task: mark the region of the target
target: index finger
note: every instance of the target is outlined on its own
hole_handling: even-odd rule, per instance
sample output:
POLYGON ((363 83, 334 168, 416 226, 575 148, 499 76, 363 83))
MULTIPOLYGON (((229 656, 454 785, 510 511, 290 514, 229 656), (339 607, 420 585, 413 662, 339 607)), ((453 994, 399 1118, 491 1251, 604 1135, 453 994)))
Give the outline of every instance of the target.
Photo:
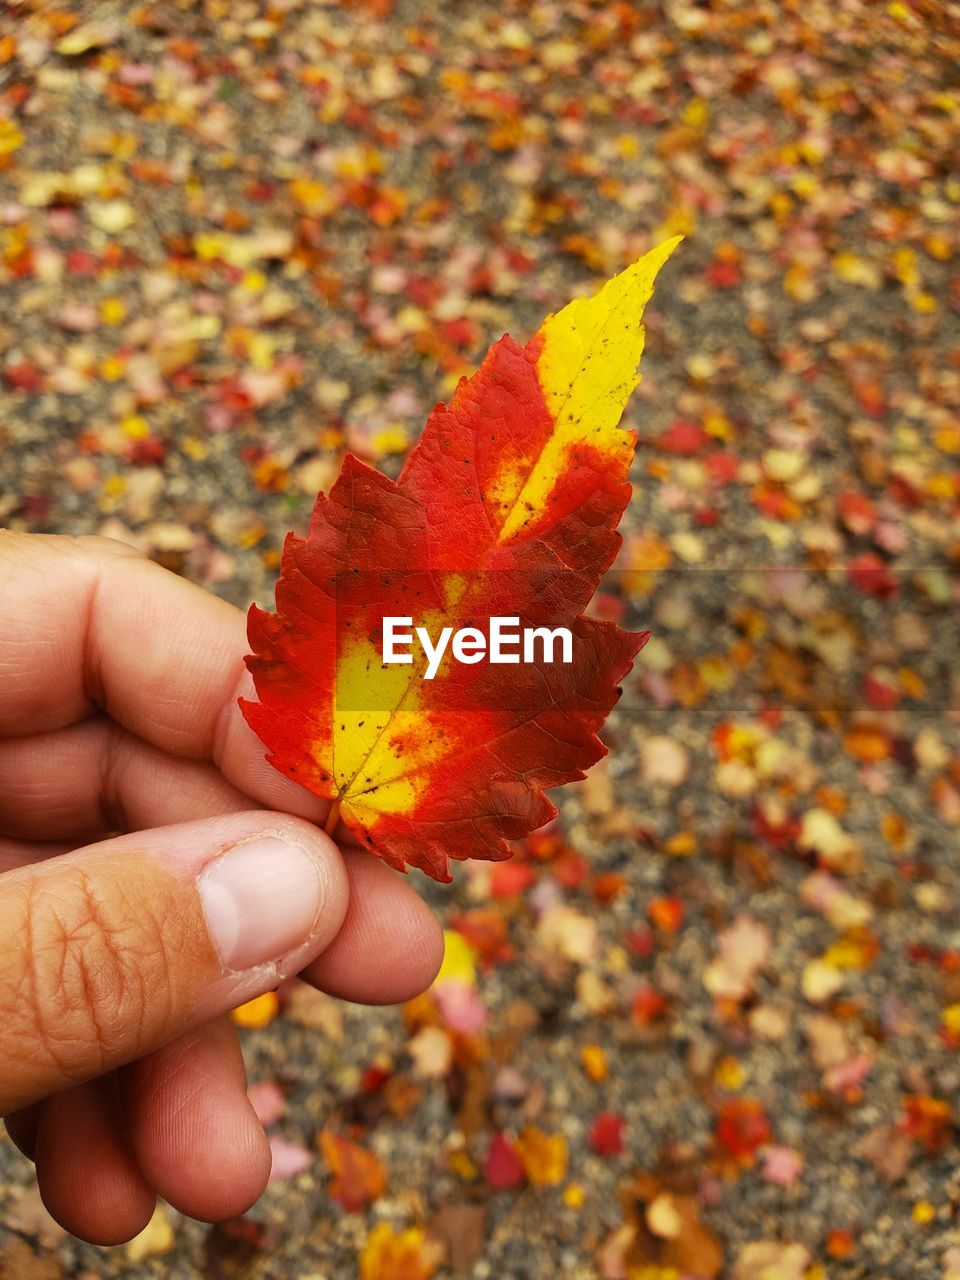
POLYGON ((210 757, 222 716, 241 677, 246 646, 244 615, 237 608, 151 562, 126 545, 107 538, 25 534, 0 530, 0 736, 20 736, 62 728, 102 707, 117 722, 156 745, 183 756, 210 757))
POLYGON ((66 727, 100 709, 138 737, 175 755, 213 760, 230 783, 258 803, 317 822, 324 822, 330 806, 268 764, 264 748, 240 714, 238 696, 256 697, 243 659, 247 649, 244 614, 237 608, 155 564, 125 545, 107 538, 16 534, 0 529, 0 737, 24 737, 66 727))

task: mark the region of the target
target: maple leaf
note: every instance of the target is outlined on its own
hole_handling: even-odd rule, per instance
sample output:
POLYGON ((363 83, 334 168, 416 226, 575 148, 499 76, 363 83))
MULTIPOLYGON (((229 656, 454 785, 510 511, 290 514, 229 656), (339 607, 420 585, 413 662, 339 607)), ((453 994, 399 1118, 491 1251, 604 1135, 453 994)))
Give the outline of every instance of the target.
POLYGON ((461 381, 449 405, 437 404, 397 482, 348 455, 330 494, 318 496, 306 538, 287 535, 273 615, 253 606, 248 617, 249 665, 259 701, 240 700, 245 718, 268 748, 271 764, 332 804, 328 830, 342 822, 360 843, 398 869, 414 865, 439 880, 450 880, 449 859, 509 857, 509 844, 556 816, 543 790, 577 779, 606 752, 597 734, 647 633, 632 634, 583 613, 621 544, 617 526, 630 494, 628 475, 637 436, 618 423, 636 383, 645 334, 640 319, 658 271, 678 241, 674 239, 651 251, 587 299, 578 299, 547 320, 523 348, 506 335, 493 345, 475 375, 461 381), (385 662, 384 618, 403 618, 458 630, 498 618, 518 618, 522 629, 566 627, 571 637, 570 661, 550 662, 545 651, 507 670, 487 660, 459 662, 448 651, 432 674, 419 654, 406 666, 385 662))

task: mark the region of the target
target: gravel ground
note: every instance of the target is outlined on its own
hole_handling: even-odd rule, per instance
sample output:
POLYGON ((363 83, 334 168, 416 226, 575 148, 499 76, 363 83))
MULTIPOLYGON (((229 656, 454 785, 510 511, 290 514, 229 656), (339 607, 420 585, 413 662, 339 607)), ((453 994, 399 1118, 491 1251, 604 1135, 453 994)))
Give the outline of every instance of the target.
POLYGON ((484 1026, 466 1031, 435 992, 403 1010, 368 1010, 290 990, 244 1034, 250 1079, 286 1098, 271 1132, 303 1157, 296 1173, 278 1156, 276 1180, 244 1221, 210 1228, 163 1209, 133 1245, 102 1251, 63 1235, 38 1208, 27 1163, 0 1140, 0 1277, 430 1277, 795 1280, 957 1280, 960 817, 960 277, 958 273, 960 5, 943 0, 653 3, 176 2, 64 4, 9 3, 0 10, 0 520, 13 529, 118 537, 236 604, 270 604, 284 532, 304 529, 313 499, 349 449, 395 475, 427 412, 505 329, 523 341, 547 314, 672 233, 685 234, 648 310, 644 380, 627 415, 641 435, 623 553, 598 602, 603 611, 654 631, 604 735, 612 753, 587 782, 562 791, 557 829, 519 848, 510 882, 470 864, 449 888, 416 881, 469 952, 471 997, 484 1026), (355 1213, 338 1204, 316 1136, 326 1129, 361 1144, 382 1163, 387 1188, 355 1213), (510 1187, 489 1152, 494 1138, 520 1168, 510 1187))

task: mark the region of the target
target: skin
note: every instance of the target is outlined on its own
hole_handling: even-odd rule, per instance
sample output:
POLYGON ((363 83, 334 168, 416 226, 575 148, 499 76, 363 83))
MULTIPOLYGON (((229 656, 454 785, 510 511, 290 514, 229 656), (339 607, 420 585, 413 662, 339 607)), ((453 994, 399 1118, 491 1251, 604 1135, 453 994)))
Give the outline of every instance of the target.
MULTIPOLYGON (((329 806, 279 774, 264 759, 264 748, 243 720, 236 698, 256 696, 244 667, 245 619, 240 611, 110 540, 0 533, 0 913, 34 877, 101 862, 106 839, 120 856, 146 832, 154 846, 169 826, 171 847, 192 830, 172 824, 220 824, 227 838, 254 818, 295 830, 304 822, 323 827, 329 806)), ((98 1244, 120 1243, 147 1225, 158 1193, 181 1212, 210 1222, 240 1215, 261 1195, 271 1167, 268 1142, 249 1102, 239 1044, 229 1019, 219 1016, 184 1033, 151 1018, 148 1051, 109 1070, 48 1094, 39 1065, 48 1057, 41 1016, 24 1020, 35 1040, 17 1053, 17 1097, 31 1100, 3 1116, 10 1137, 34 1163, 46 1207, 70 1232, 98 1244)), ((442 933, 432 913, 403 879, 375 859, 339 840, 340 851, 330 847, 331 877, 343 899, 324 950, 306 963, 300 976, 331 995, 363 1003, 393 1003, 411 998, 431 984, 442 958, 442 933)), ((114 1040, 139 1044, 140 1026, 112 1026, 114 1040)), ((117 1015, 129 1021, 144 1017, 135 1004, 117 1015)))

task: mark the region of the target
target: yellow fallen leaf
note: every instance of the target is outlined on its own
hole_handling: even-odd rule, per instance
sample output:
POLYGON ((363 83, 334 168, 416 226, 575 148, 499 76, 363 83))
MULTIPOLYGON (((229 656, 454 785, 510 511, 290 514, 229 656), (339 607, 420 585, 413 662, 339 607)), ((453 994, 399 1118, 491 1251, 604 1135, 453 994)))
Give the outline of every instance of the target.
POLYGON ((557 1185, 563 1181, 566 1173, 568 1151, 566 1139, 562 1134, 548 1134, 531 1125, 524 1128, 515 1144, 529 1181, 533 1186, 546 1186, 557 1185))
POLYGON ((269 1024, 276 1016, 279 1009, 279 1002, 276 992, 268 992, 249 1001, 233 1010, 231 1016, 234 1023, 241 1027, 249 1029, 261 1028, 269 1024))
POLYGON ((162 1203, 158 1203, 156 1208, 146 1227, 126 1245, 126 1255, 130 1262, 137 1263, 149 1257, 168 1253, 173 1249, 175 1242, 174 1232, 168 1216, 168 1211, 162 1203))

